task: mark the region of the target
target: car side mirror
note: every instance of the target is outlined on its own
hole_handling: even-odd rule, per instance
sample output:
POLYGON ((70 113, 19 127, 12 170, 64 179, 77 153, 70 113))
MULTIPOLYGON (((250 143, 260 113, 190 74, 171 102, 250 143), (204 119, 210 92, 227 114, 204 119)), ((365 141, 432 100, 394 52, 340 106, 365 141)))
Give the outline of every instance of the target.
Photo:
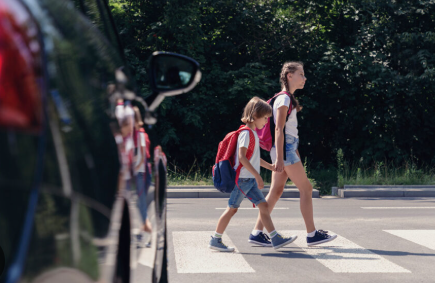
POLYGON ((193 89, 201 79, 201 74, 198 62, 189 57, 174 53, 164 52, 154 52, 151 56, 149 62, 149 69, 148 69, 151 87, 153 94, 149 97, 146 100, 149 106, 148 110, 153 111, 158 107, 165 97, 173 96, 185 93, 193 89))

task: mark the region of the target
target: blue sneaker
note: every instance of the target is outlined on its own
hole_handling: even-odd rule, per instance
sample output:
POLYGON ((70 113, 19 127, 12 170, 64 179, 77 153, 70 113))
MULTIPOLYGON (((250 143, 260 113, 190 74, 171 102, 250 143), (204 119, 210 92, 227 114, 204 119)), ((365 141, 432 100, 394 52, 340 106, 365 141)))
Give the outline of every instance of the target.
POLYGON ((328 231, 321 230, 317 230, 314 237, 307 237, 307 245, 310 246, 317 245, 322 243, 329 242, 337 238, 337 235, 328 235, 328 231))
POLYGON ((298 236, 294 235, 290 237, 284 237, 282 236, 278 233, 276 236, 271 239, 272 244, 274 249, 278 249, 291 243, 297 239, 297 237, 298 236))
POLYGON ((222 243, 222 238, 216 238, 212 236, 209 244, 209 248, 212 249, 217 250, 223 252, 233 252, 234 250, 234 248, 233 247, 229 247, 222 243))
POLYGON ((251 243, 266 247, 272 247, 272 244, 270 240, 269 236, 268 236, 262 232, 261 232, 256 236, 250 234, 248 242, 251 243))

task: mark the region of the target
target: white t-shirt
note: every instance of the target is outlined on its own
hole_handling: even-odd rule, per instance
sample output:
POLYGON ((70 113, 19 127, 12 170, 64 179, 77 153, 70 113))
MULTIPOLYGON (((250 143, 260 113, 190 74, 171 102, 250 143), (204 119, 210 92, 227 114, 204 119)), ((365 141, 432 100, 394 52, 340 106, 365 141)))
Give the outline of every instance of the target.
MULTIPOLYGON (((285 134, 288 135, 298 138, 298 132, 297 125, 298 127, 297 115, 297 111, 295 107, 291 112, 285 125, 285 134)), ((279 107, 285 106, 289 107, 290 103, 291 100, 289 96, 285 94, 283 94, 278 96, 275 100, 273 107, 273 116, 275 124, 276 124, 277 111, 279 107)))
POLYGON ((125 152, 122 155, 123 166, 124 176, 124 180, 128 180, 132 177, 130 173, 131 164, 130 161, 130 157, 129 159, 130 154, 133 154, 134 147, 134 143, 132 137, 128 136, 128 137, 124 139, 125 152))
MULTIPOLYGON (((248 130, 243 130, 245 131, 240 132, 238 139, 237 147, 235 156, 235 165, 234 169, 236 170, 239 164, 238 154, 239 152, 239 148, 242 147, 249 148, 250 135, 248 130)), ((258 173, 260 173, 260 156, 259 139, 257 134, 255 130, 253 132, 255 139, 255 144, 253 154, 250 160, 249 160, 251 164, 258 173)), ((256 178, 243 166, 240 173, 239 178, 256 178)))
POLYGON ((133 133, 132 128, 134 124, 134 112, 131 106, 125 106, 122 104, 118 104, 115 109, 115 114, 119 124, 121 124, 125 119, 129 119, 130 123, 130 129, 131 127, 130 135, 124 138, 123 139, 125 151, 122 157, 123 164, 124 180, 128 180, 131 178, 130 169, 130 165, 129 156, 134 149, 133 133))
MULTIPOLYGON (((145 157, 146 155, 146 150, 145 135, 143 132, 139 132, 137 135, 137 153, 136 157, 135 168, 138 166, 141 160, 142 156, 141 151, 141 147, 143 147, 145 157)), ((146 160, 144 160, 144 161, 137 171, 135 172, 139 172, 144 173, 145 171, 145 164, 146 160)))

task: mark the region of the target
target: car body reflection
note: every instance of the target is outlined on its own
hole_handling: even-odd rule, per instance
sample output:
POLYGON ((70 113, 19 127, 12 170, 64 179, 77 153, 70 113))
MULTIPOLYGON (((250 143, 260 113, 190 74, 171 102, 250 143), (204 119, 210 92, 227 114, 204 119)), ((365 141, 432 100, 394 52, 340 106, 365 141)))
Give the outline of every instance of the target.
POLYGON ((144 126, 154 125, 157 120, 154 111, 166 96, 177 95, 191 90, 200 80, 199 65, 191 58, 169 53, 156 53, 151 57, 150 70, 162 69, 158 60, 164 61, 168 70, 172 67, 186 65, 183 84, 156 88, 158 79, 150 72, 152 94, 142 97, 137 92, 134 80, 124 62, 122 49, 105 0, 0 0, 0 243, 5 255, 5 269, 0 278, 1 282, 167 282, 166 238, 166 157, 161 147, 150 143, 144 126))

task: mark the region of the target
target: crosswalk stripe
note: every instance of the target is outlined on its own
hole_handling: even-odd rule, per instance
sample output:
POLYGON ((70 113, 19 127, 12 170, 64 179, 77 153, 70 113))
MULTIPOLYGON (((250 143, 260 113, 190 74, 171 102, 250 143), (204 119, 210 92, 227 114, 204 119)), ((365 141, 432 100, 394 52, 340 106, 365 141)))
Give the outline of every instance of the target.
MULTIPOLYGON (((243 208, 239 207, 238 209, 241 210, 258 210, 258 208, 243 208)), ((290 208, 281 207, 277 207, 279 208, 274 208, 274 210, 285 210, 290 208)), ((216 208, 216 210, 224 210, 228 208, 226 208, 216 208)))
POLYGON ((174 250, 176 265, 178 273, 253 273, 255 271, 238 251, 236 247, 225 232, 223 236, 223 241, 226 245, 231 246, 236 248, 234 252, 231 253, 215 251, 208 248, 210 237, 215 231, 175 231, 172 233, 173 237, 174 250))
MULTIPOLYGON (((334 241, 316 246, 308 247, 306 241, 306 231, 300 230, 296 231, 281 231, 285 236, 298 235, 298 239, 293 243, 302 248, 305 252, 313 257, 323 265, 336 273, 410 273, 410 271, 362 247, 339 235, 334 241)), ((329 234, 336 234, 330 231, 329 234)))
POLYGON ((403 210, 404 209, 435 209, 435 207, 360 207, 363 209, 381 210, 385 210, 392 209, 392 210, 397 209, 403 210))
POLYGON ((433 250, 435 250, 435 244, 434 240, 435 236, 435 230, 382 230, 386 232, 402 238, 433 250))

